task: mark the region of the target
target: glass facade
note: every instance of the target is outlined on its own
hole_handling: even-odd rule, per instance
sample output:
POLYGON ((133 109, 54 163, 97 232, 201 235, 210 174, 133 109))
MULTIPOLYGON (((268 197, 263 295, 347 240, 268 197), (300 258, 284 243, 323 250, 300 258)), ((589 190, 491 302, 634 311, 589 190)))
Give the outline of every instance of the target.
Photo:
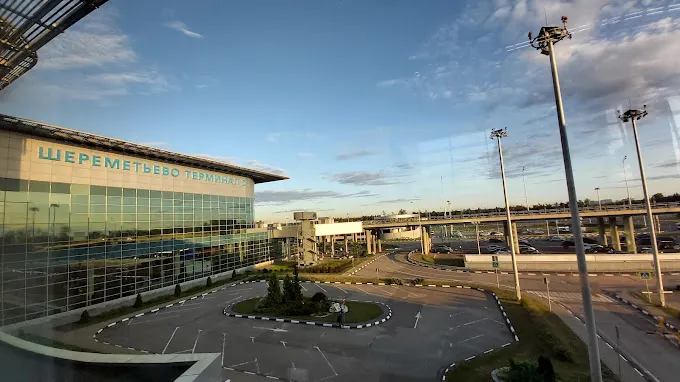
POLYGON ((270 249, 267 233, 254 230, 252 198, 99 186, 0 178, 0 256, 2 271, 1 290, 2 296, 1 321, 4 325, 103 302, 149 290, 223 272, 268 260, 270 249))

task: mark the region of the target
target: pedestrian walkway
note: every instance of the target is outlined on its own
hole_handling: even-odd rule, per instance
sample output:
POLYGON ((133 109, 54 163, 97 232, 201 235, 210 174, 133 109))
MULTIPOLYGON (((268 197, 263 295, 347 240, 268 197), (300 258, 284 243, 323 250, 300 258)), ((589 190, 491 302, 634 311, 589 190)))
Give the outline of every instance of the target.
MULTIPOLYGON (((553 300, 558 301, 581 301, 581 293, 573 292, 551 292, 549 297, 553 300)), ((592 297, 593 302, 609 303, 613 302, 611 298, 603 294, 597 294, 592 297)), ((548 295, 545 291, 529 291, 529 292, 542 298, 547 299, 548 295)))

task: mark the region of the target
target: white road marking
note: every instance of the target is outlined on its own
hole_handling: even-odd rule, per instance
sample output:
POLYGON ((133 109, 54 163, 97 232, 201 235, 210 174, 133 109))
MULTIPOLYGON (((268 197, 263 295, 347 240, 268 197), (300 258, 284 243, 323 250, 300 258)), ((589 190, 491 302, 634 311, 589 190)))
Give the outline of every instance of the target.
POLYGON ((178 314, 174 315, 170 315, 159 318, 153 319, 149 319, 144 321, 138 322, 140 321, 130 325, 138 325, 150 323, 154 323, 158 321, 164 320, 170 318, 178 317, 182 316, 181 314, 178 314))
POLYGON ((327 363, 330 368, 335 376, 338 376, 337 372, 335 370, 332 365, 324 354, 318 346, 313 347, 316 348, 321 355, 327 363))
POLYGON ((477 323, 483 321, 488 320, 488 318, 483 318, 481 319, 480 319, 468 322, 454 327, 450 327, 450 330, 456 329, 461 327, 466 326, 477 323))
POLYGON ((346 293, 344 294, 348 293, 347 291, 343 289, 336 285, 332 284, 330 284, 334 287, 338 289, 344 293, 346 293))
POLYGON ((474 336, 458 342, 456 343, 459 344, 478 338, 484 336, 484 334, 479 334, 481 335, 474 336))
POLYGON ((299 284, 304 291, 308 291, 307 290, 303 284, 304 283, 299 283, 299 284))
POLYGON ((130 324, 134 318, 133 318, 129 320, 128 319, 127 325, 131 325, 130 324))
POLYGON ((280 341, 284 348, 286 347, 286 342, 284 341, 280 341))
POLYGON ((257 358, 255 358, 254 362, 256 367, 257 373, 260 374, 260 372, 259 363, 257 358))
POLYGON ((174 336, 176 332, 179 328, 180 327, 176 327, 173 332, 171 336, 165 346, 161 354, 165 354, 165 352, 167 349, 174 336))
POLYGON ((254 337, 250 337, 251 341, 251 343, 255 344, 254 343, 254 337))
POLYGON ((197 345, 198 340, 202 331, 201 329, 198 329, 198 333, 194 344, 191 352, 193 355, 195 351, 195 349, 197 345))
MULTIPOLYGON (((289 331, 284 329, 278 328, 271 328, 255 326, 254 325, 253 329, 270 330, 268 331, 279 332, 287 332, 289 331)), ((251 338, 253 338, 252 336, 251 338)))
POLYGON ((328 293, 327 290, 322 287, 321 286, 321 285, 317 283, 313 284, 315 285, 323 291, 323 292, 327 294, 328 293))
POLYGON ((221 362, 221 366, 224 366, 224 356, 225 352, 226 338, 226 333, 222 333, 223 335, 223 340, 222 353, 221 362))
POLYGON ((231 368, 244 365, 255 362, 254 360, 252 361, 248 361, 232 365, 230 365, 231 368))

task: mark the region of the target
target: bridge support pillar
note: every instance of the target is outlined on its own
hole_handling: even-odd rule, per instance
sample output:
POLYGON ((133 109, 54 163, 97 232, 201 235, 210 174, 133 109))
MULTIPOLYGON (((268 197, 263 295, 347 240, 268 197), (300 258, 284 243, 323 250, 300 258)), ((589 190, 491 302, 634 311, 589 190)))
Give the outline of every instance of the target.
POLYGON ((507 221, 503 221, 503 228, 504 236, 507 248, 510 249, 510 234, 511 230, 508 226, 507 221))
POLYGON ((517 224, 516 222, 512 222, 512 228, 513 242, 516 255, 520 253, 519 248, 518 235, 517 228, 517 224))
POLYGON ((430 237, 428 232, 427 227, 422 227, 421 231, 423 247, 423 253, 425 254, 429 254, 430 252, 430 237))
POLYGON ((598 230, 600 242, 603 246, 607 246, 608 245, 608 241, 606 233, 605 222, 605 221, 604 217, 599 217, 597 218, 598 224, 598 230))
POLYGON ((366 246, 367 253, 368 255, 372 254, 371 237, 372 236, 370 230, 365 230, 366 246))
POLYGON ((331 253, 331 257, 335 258, 335 235, 333 235, 330 237, 331 253))
POLYGON ((344 236, 344 249, 345 255, 348 255, 348 239, 349 237, 346 233, 344 236))
POLYGON ((378 237, 377 233, 373 235, 372 240, 373 249, 373 253, 376 254, 378 253, 378 237))
POLYGON ((382 241, 379 237, 377 240, 377 253, 381 253, 382 251, 382 241))
POLYGON ((616 217, 608 217, 609 223, 611 240, 611 244, 614 250, 619 251, 621 251, 621 247, 619 234, 618 231, 618 227, 616 223, 616 217))
POLYGON ((627 251, 631 253, 636 253, 636 249, 634 229, 634 225, 633 216, 625 216, 624 219, 624 225, 626 241, 627 251))

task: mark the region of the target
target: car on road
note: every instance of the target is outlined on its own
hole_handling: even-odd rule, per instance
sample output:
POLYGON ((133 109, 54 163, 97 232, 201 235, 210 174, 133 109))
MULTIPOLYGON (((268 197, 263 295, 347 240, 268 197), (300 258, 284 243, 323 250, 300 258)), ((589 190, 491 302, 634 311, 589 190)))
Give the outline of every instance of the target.
POLYGON ((526 240, 524 239, 519 239, 518 242, 518 244, 528 246, 532 246, 532 244, 526 240))
POLYGON ((444 254, 453 253, 454 251, 453 249, 447 246, 436 246, 438 247, 433 247, 431 251, 433 253, 444 254))
POLYGON ((541 252, 535 248, 530 246, 520 246, 520 254, 540 254, 541 252))
POLYGON ((588 237, 583 237, 583 240, 584 244, 591 244, 596 245, 600 244, 598 240, 588 237))
POLYGON ((505 243, 505 241, 501 239, 495 238, 491 238, 487 241, 490 243, 505 243))
POLYGON ((490 245, 487 247, 487 251, 491 253, 493 253, 500 250, 506 250, 508 249, 504 246, 498 245, 490 245))
POLYGON ((564 239, 561 238, 557 236, 553 236, 549 238, 548 241, 553 242, 560 242, 564 240, 564 239))

